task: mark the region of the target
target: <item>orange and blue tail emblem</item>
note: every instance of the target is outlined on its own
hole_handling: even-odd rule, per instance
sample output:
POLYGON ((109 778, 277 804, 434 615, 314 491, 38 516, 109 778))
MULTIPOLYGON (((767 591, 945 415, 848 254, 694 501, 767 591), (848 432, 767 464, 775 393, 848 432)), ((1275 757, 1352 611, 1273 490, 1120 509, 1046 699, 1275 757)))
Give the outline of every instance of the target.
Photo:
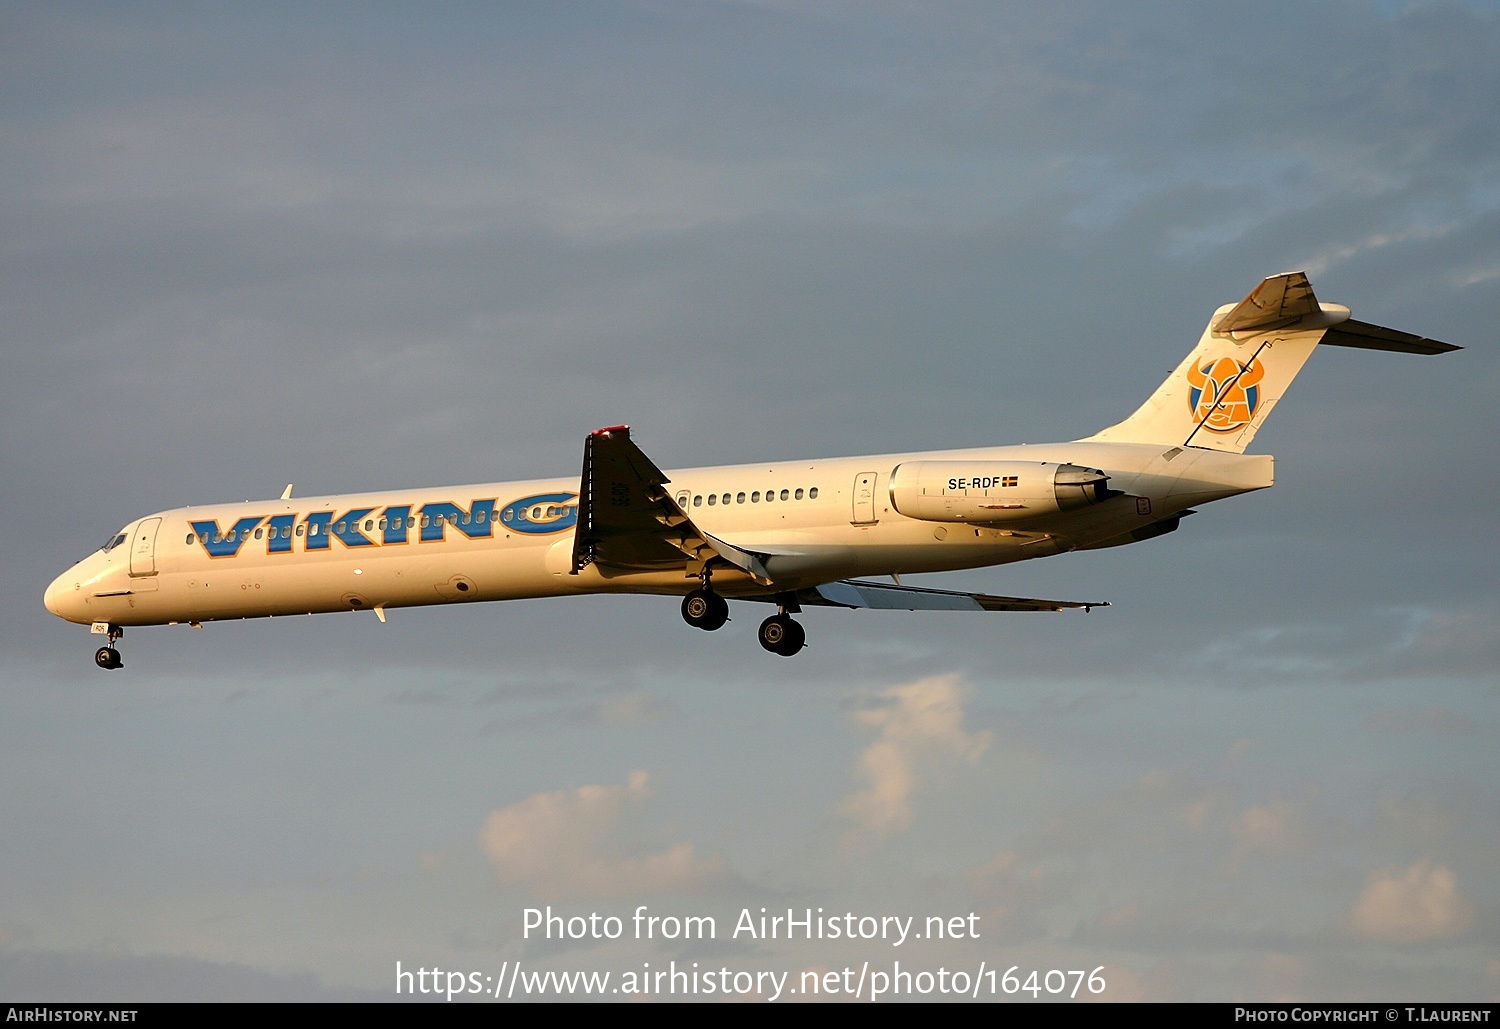
POLYGON ((1217 433, 1238 432, 1250 423, 1261 400, 1259 384, 1265 373, 1265 367, 1253 358, 1247 366, 1229 357, 1221 357, 1215 360, 1188 366, 1187 377, 1191 386, 1188 399, 1194 418, 1207 430, 1217 433))

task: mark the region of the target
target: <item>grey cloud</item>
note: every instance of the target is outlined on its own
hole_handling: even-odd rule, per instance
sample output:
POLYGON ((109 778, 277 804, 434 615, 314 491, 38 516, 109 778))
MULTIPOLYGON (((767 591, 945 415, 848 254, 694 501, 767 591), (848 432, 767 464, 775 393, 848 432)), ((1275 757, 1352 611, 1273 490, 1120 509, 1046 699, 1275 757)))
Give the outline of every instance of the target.
POLYGON ((52 1002, 170 1003, 319 1002, 388 1002, 399 999, 392 993, 327 984, 318 974, 276 974, 231 962, 216 962, 172 955, 135 955, 104 947, 96 950, 62 951, 31 949, 0 949, 0 991, 8 997, 52 1002))

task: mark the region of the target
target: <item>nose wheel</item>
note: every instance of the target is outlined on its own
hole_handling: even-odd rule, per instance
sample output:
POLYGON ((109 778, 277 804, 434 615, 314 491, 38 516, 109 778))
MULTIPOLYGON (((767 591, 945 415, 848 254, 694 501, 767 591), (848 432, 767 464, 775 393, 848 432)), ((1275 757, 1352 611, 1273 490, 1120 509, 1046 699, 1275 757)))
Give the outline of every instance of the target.
POLYGON ((121 668, 123 664, 122 658, 115 646, 116 642, 123 634, 123 629, 117 626, 111 625, 107 631, 108 644, 98 649, 95 655, 95 663, 99 668, 109 670, 121 668))

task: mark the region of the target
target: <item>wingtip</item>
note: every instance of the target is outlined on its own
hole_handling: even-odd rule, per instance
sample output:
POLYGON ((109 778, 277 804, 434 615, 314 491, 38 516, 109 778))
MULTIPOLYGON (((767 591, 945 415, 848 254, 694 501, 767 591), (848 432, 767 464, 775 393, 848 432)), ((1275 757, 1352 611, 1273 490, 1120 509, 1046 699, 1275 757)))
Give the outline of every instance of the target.
POLYGON ((590 435, 596 437, 618 434, 629 435, 629 425, 619 425, 606 427, 594 430, 590 435))

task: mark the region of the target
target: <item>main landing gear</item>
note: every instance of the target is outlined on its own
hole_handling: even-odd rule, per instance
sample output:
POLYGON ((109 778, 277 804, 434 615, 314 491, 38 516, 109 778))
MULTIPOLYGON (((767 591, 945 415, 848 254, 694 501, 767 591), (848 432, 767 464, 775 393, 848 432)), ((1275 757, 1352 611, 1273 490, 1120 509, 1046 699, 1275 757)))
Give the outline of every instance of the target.
POLYGON ((795 656, 805 645, 805 632, 802 626, 784 611, 763 620, 759 628, 758 635, 761 646, 766 650, 784 657, 795 656))
POLYGON ((711 582, 711 570, 706 564, 700 573, 701 587, 690 592, 684 597, 681 608, 683 618, 690 625, 706 631, 713 631, 722 627, 728 620, 728 603, 713 590, 711 582))
POLYGON ((728 604, 722 597, 708 588, 699 588, 684 596, 681 609, 684 620, 690 625, 706 631, 712 631, 721 628, 728 620, 728 604))
MULTIPOLYGON (((793 594, 778 595, 778 613, 766 619, 759 627, 758 636, 761 647, 770 652, 787 658, 798 653, 805 647, 805 630, 788 612, 799 610, 793 594)), ((683 618, 689 625, 708 631, 719 630, 728 620, 728 602, 713 590, 706 572, 701 587, 692 591, 683 598, 681 609, 683 618)))
POLYGON ((111 670, 120 668, 124 665, 121 656, 115 648, 115 643, 123 634, 123 629, 118 626, 110 625, 107 631, 108 644, 96 650, 95 659, 96 665, 102 669, 111 670))

